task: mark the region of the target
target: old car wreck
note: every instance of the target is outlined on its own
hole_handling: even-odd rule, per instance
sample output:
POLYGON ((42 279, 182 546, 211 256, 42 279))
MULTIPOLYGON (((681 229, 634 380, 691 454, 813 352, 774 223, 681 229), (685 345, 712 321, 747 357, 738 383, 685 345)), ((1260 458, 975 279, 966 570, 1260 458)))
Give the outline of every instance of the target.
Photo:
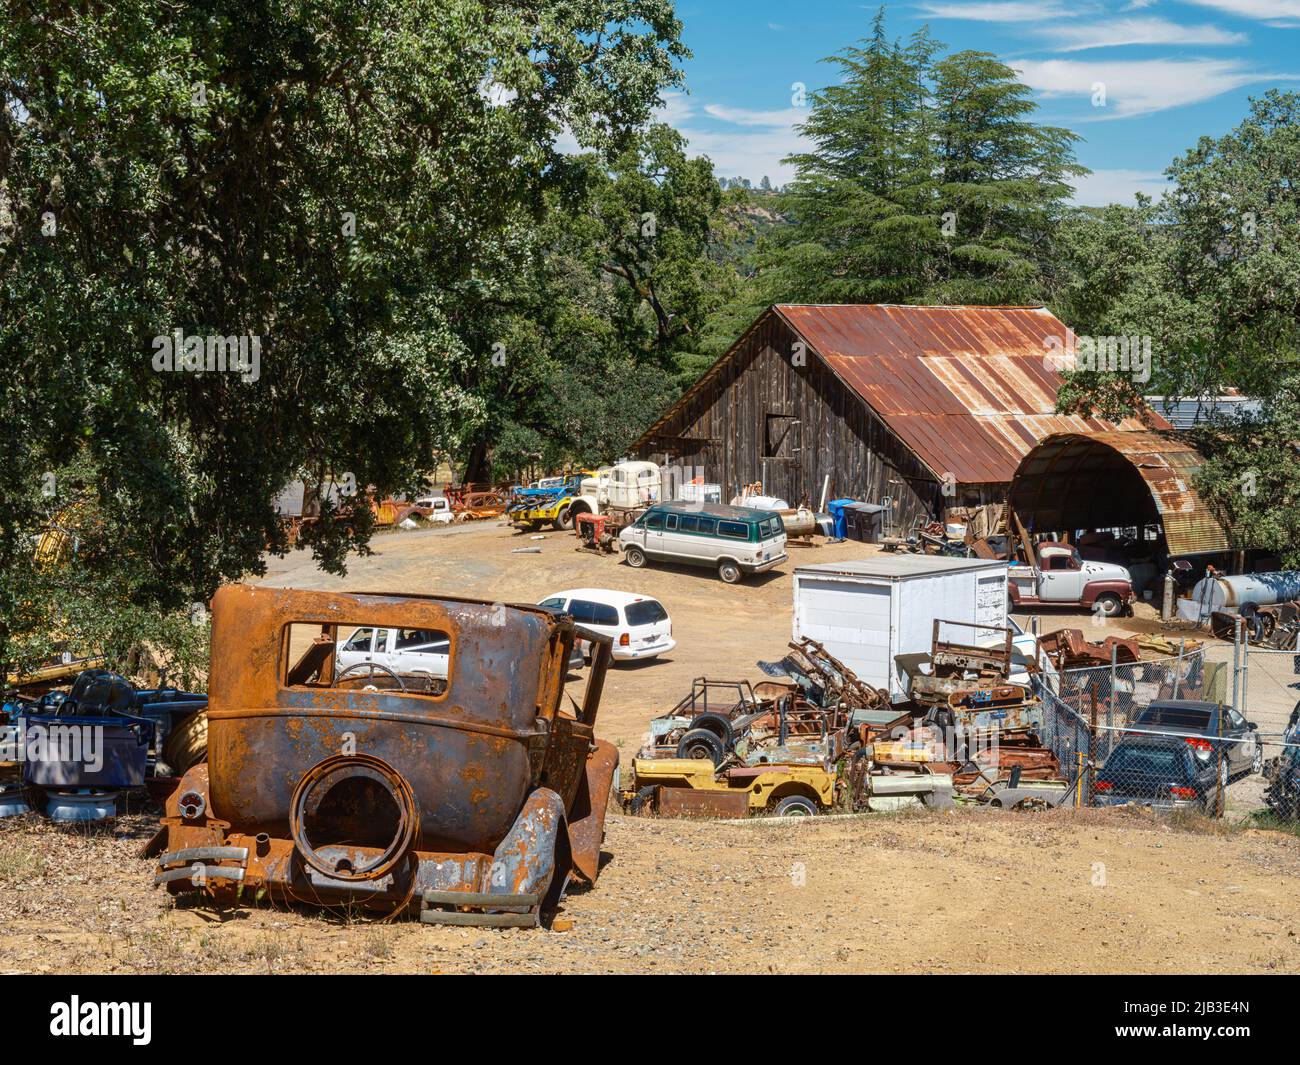
POLYGON ((592 733, 610 652, 608 638, 582 630, 592 647, 592 667, 581 703, 565 695, 566 666, 578 631, 571 619, 534 607, 418 595, 325 593, 240 586, 223 587, 213 599, 208 761, 189 770, 165 805, 155 879, 174 894, 200 891, 223 903, 260 898, 321 905, 348 904, 386 913, 417 913, 426 924, 534 926, 555 906, 571 877, 589 885, 597 879, 608 795, 618 767, 618 751, 592 733), (428 671, 364 661, 337 670, 335 657, 343 639, 361 627, 395 630, 416 647, 444 638, 449 647, 446 670, 428 671))

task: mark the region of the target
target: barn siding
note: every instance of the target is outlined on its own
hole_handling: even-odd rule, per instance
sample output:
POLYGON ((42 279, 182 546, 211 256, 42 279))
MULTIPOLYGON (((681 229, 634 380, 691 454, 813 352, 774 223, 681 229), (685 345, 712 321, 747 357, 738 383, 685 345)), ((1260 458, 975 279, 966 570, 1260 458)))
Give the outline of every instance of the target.
POLYGON ((850 497, 877 503, 888 494, 896 499, 895 522, 909 529, 919 516, 940 516, 942 506, 1001 500, 1006 486, 961 487, 958 498, 944 500, 934 475, 885 426, 866 404, 845 386, 813 352, 807 351, 804 366, 795 366, 792 357, 798 336, 776 315, 766 315, 741 342, 700 393, 686 401, 640 448, 637 456, 660 464, 699 467, 694 473, 723 486, 724 500, 739 492, 743 485, 762 481, 766 493, 816 506, 826 474, 831 476, 829 499, 850 497), (786 458, 763 458, 768 413, 789 415, 798 420, 798 450, 786 458))

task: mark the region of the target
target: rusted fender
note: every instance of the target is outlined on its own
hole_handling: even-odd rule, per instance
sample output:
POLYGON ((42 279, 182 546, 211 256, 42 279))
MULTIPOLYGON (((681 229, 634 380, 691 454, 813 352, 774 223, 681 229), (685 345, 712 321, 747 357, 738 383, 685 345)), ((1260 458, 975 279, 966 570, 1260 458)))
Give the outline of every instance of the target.
POLYGON ((597 740, 587 760, 586 771, 570 811, 568 833, 571 857, 575 872, 589 884, 594 884, 599 871, 600 850, 604 836, 604 827, 610 794, 618 771, 619 755, 616 747, 608 741, 597 740))

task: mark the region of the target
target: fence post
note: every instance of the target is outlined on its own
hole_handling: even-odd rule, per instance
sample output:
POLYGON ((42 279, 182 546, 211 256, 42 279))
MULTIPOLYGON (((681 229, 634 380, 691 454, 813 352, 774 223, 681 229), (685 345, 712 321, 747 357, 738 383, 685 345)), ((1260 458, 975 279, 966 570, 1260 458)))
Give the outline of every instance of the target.
MULTIPOLYGON (((1107 702, 1107 725, 1110 729, 1114 724, 1114 712, 1118 704, 1117 685, 1118 649, 1117 645, 1112 643, 1111 647, 1110 680, 1109 696, 1107 702)), ((1123 724, 1129 724, 1126 720, 1123 724)))
POLYGON ((1239 616, 1234 619, 1233 660, 1232 693, 1232 705, 1234 710, 1241 713, 1240 692, 1240 671, 1242 620, 1239 616))
POLYGON ((1090 711, 1088 770, 1089 775, 1088 800, 1088 805, 1092 806, 1095 793, 1095 786, 1097 751, 1098 711, 1095 691, 1091 694, 1090 711))
POLYGON ((1243 623, 1242 630, 1242 676, 1240 693, 1241 701, 1239 706, 1234 709, 1244 717, 1248 716, 1246 712, 1246 707, 1249 700, 1249 667, 1250 645, 1249 633, 1243 623))
POLYGON ((1185 637, 1180 635, 1173 692, 1173 699, 1178 699, 1180 694, 1185 647, 1185 637))
POLYGON ((1217 731, 1219 738, 1217 745, 1216 778, 1216 797, 1215 812, 1218 817, 1226 816, 1226 796, 1224 792, 1224 762, 1226 755, 1225 746, 1222 740, 1225 716, 1220 708, 1217 731))

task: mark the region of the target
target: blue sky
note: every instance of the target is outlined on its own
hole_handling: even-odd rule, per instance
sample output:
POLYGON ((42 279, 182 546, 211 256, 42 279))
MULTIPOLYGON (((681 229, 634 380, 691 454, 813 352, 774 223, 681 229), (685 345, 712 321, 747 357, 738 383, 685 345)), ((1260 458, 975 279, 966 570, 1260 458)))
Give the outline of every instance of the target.
MULTIPOLYGON (((1300 0, 919 0, 885 5, 890 36, 904 36, 925 23, 951 51, 969 48, 992 52, 1018 71, 1040 101, 1038 120, 1070 128, 1084 138, 1077 148, 1080 161, 1095 172, 1075 193, 1079 203, 1131 202, 1135 190, 1156 194, 1164 187, 1163 169, 1201 136, 1223 134, 1245 117, 1248 98, 1275 87, 1300 91, 1300 0), (1105 85, 1104 106, 1093 106, 1095 84, 1105 85)), ((680 0, 677 10, 694 58, 685 65, 687 91, 666 97, 663 117, 687 135, 695 152, 710 155, 720 176, 769 177, 780 185, 792 175, 780 159, 800 145, 795 126, 808 112, 792 106, 792 85, 802 81, 811 91, 837 76, 834 67, 818 61, 867 34, 877 5, 821 0, 680 0)))

